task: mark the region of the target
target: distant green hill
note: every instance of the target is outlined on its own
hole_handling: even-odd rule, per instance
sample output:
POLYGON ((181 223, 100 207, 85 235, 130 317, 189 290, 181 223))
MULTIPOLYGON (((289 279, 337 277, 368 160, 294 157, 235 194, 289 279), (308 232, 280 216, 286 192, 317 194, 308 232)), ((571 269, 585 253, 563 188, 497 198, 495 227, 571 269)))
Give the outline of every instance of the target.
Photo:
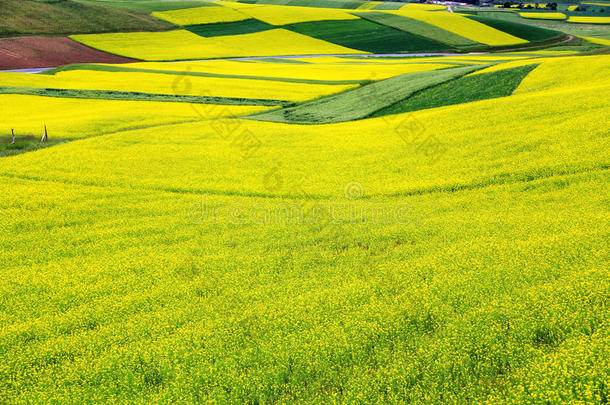
POLYGON ((82 3, 89 4, 93 4, 120 9, 136 10, 152 12, 153 11, 165 11, 210 5, 211 4, 205 0, 74 0, 82 3))
POLYGON ((5 37, 25 35, 64 35, 78 33, 96 33, 126 31, 153 31, 166 30, 174 27, 171 23, 157 19, 144 12, 115 9, 91 4, 87 4, 66 0, 48 0, 44 1, 22 0, 0 0, 0 37, 5 37))
MULTIPOLYGON (((84 3, 97 4, 120 9, 124 9, 154 11, 162 11, 202 6, 206 6, 206 0, 76 0, 84 3)), ((335 8, 344 9, 356 9, 366 2, 359 0, 233 0, 241 3, 258 4, 283 5, 311 7, 335 8)), ((390 3, 383 3, 380 8, 395 9, 401 7, 405 3, 395 2, 390 3)))

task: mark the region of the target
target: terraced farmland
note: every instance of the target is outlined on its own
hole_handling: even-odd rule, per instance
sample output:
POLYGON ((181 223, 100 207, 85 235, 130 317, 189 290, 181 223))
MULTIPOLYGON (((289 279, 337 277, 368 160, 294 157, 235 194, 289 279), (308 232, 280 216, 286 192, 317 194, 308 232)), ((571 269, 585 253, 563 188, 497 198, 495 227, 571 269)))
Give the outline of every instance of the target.
MULTIPOLYGON (((603 25, 531 20, 524 26, 517 12, 501 12, 511 17, 491 18, 496 12, 451 13, 439 5, 329 0, 268 0, 212 3, 194 0, 82 0, 108 11, 137 10, 153 22, 156 15, 181 26, 164 32, 151 30, 71 35, 85 50, 118 58, 112 63, 61 64, 37 73, 0 71, 0 403, 328 403, 337 404, 604 403, 610 394, 610 273, 609 235, 610 167, 610 58, 603 25), (577 38, 563 27, 594 35, 577 38)), ((24 65, 27 39, 17 40, 6 61, 9 70, 24 65)), ((44 48, 37 60, 52 60, 44 48)))

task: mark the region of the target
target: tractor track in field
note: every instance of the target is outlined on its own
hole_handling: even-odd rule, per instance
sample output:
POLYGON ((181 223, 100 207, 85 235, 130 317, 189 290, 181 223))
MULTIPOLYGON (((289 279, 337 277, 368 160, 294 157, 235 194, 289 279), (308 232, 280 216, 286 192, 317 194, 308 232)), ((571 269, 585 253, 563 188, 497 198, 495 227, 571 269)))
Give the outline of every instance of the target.
MULTIPOLYGON (((457 184, 442 186, 434 186, 411 191, 388 193, 381 193, 362 197, 361 200, 370 200, 374 198, 391 198, 412 197, 424 195, 475 191, 491 187, 505 185, 526 184, 538 181, 542 181, 554 178, 560 178, 598 172, 603 173, 610 170, 610 162, 595 166, 582 168, 575 167, 562 169, 544 168, 539 168, 535 174, 521 173, 503 173, 506 177, 499 176, 495 179, 488 179, 484 181, 473 181, 469 183, 457 184)), ((332 196, 315 194, 301 195, 289 195, 281 194, 275 195, 258 192, 248 192, 224 190, 215 190, 207 189, 191 190, 165 187, 161 185, 157 187, 140 187, 136 184, 97 184, 92 181, 74 181, 70 179, 62 179, 46 178, 29 175, 20 174, 0 173, 0 177, 77 186, 107 188, 111 187, 118 188, 128 188, 135 190, 176 194, 207 195, 233 197, 292 200, 303 200, 326 201, 332 198, 332 196)))

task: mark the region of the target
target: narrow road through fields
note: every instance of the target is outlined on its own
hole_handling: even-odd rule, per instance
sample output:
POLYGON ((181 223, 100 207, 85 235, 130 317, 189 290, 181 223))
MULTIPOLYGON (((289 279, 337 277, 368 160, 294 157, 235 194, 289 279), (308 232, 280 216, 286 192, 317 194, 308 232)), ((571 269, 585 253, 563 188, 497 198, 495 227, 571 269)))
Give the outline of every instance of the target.
MULTIPOLYGON (((480 52, 458 53, 454 52, 432 53, 403 53, 381 54, 325 54, 291 55, 265 56, 240 57, 226 58, 204 59, 186 60, 168 61, 167 63, 195 62, 204 61, 213 61, 228 60, 235 61, 258 60, 291 59, 319 58, 330 57, 374 58, 398 58, 421 57, 444 56, 462 56, 485 55, 498 54, 500 51, 494 52, 480 52)), ((0 70, 0 72, 38 73, 60 67, 60 66, 54 67, 16 69, 0 70)), ((567 35, 564 39, 552 44, 554 46, 574 40, 574 35, 567 35)), ((522 51, 527 50, 532 48, 532 46, 524 46, 524 47, 508 49, 505 52, 522 51)))
MULTIPOLYGON (((351 57, 368 58, 383 57, 394 58, 417 57, 444 56, 456 56, 479 55, 487 54, 483 52, 479 53, 410 53, 388 54, 340 54, 290 55, 268 56, 239 57, 231 58, 203 59, 169 61, 166 63, 196 62, 201 61, 210 61, 231 60, 235 61, 254 60, 292 59, 301 58, 343 57, 351 57)), ((56 67, 18 69, 0 70, 0 72, 39 73, 48 70, 60 67, 61 66, 56 66, 56 67)))
POLYGON ((326 54, 292 55, 269 56, 247 57, 223 58, 174 61, 169 63, 185 62, 188 61, 192 62, 196 61, 237 60, 254 60, 277 59, 315 58, 328 57, 347 57, 370 58, 383 57, 394 58, 417 57, 444 56, 471 55, 478 55, 485 54, 485 52, 459 53, 452 52, 446 52, 442 53, 403 53, 381 54, 326 54))

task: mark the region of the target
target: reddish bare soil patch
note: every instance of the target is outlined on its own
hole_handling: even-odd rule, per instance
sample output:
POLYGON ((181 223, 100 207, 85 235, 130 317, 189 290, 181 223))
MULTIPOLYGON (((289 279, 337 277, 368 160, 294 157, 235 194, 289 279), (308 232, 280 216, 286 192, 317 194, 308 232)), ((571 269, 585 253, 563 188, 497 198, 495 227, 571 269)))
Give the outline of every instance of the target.
POLYGON ((65 37, 17 37, 0 39, 0 70, 56 67, 67 64, 76 63, 129 63, 137 60, 114 55, 90 48, 65 37))

